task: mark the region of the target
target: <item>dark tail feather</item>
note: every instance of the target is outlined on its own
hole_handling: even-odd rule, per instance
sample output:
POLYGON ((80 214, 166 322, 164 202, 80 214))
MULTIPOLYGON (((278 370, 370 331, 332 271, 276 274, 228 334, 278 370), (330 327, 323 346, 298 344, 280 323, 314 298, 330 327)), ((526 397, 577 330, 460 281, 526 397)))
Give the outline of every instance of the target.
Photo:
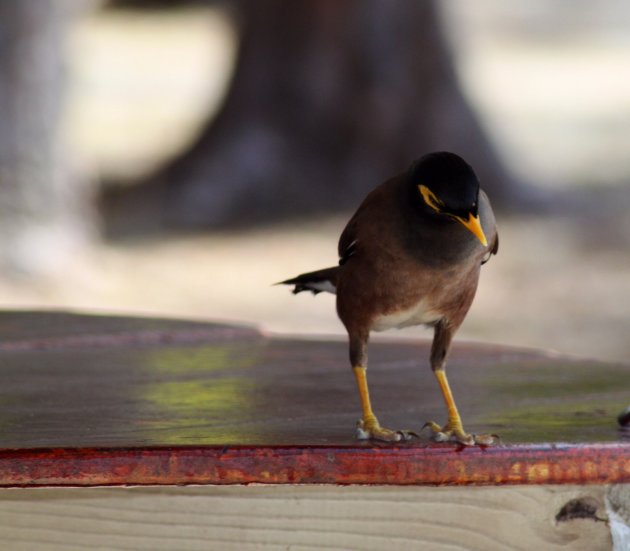
POLYGON ((337 277, 339 266, 328 268, 308 273, 302 274, 294 278, 277 283, 278 284, 294 285, 293 293, 296 294, 303 291, 310 291, 317 294, 323 291, 336 293, 337 277))

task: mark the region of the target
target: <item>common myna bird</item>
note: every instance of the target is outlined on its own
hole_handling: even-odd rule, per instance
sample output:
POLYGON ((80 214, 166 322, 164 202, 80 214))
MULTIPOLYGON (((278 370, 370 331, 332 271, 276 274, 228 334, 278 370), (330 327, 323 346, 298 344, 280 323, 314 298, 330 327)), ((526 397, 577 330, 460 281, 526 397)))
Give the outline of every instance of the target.
POLYGON ((340 265, 303 274, 279 283, 294 286, 293 293, 304 291, 337 293, 337 313, 348 331, 351 366, 356 378, 363 414, 357 429, 357 438, 390 441, 406 440, 416 433, 382 427, 372 409, 366 375, 368 360, 368 341, 370 332, 423 324, 434 327, 430 363, 446 403, 448 419, 443 427, 432 421, 424 424, 431 429, 435 441, 454 440, 464 445, 492 444, 493 436, 466 434, 444 371, 452 337, 465 318, 476 292, 481 267, 498 249, 498 236, 490 203, 470 165, 454 153, 436 152, 427 155, 414 162, 407 171, 386 181, 368 194, 341 234, 338 247, 340 265))

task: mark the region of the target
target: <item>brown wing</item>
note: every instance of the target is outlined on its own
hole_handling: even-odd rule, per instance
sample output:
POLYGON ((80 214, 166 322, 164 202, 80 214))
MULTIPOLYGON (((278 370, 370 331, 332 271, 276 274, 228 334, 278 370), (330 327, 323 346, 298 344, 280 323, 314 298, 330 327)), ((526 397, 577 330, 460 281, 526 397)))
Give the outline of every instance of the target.
POLYGON ((498 232, 496 232, 492 246, 489 250, 486 255, 482 261, 482 265, 489 261, 492 256, 492 255, 496 255, 498 253, 499 245, 499 237, 498 232))
POLYGON ((356 252, 358 243, 358 239, 356 233, 355 217, 353 217, 346 226, 341 235, 338 246, 339 264, 342 265, 346 263, 356 252))
POLYGON ((401 182, 402 174, 385 182, 377 187, 368 194, 348 223, 341 234, 338 245, 339 264, 343 265, 360 249, 362 239, 369 241, 373 239, 376 228, 389 225, 389 219, 397 215, 397 210, 391 203, 397 195, 390 189, 399 186, 401 182), (360 224, 361 232, 357 231, 360 224), (387 219, 383 225, 383 218, 387 219))
POLYGON ((489 199, 483 190, 480 190, 479 197, 479 205, 480 213, 483 223, 484 230, 488 239, 491 244, 484 256, 482 260, 482 264, 488 262, 492 255, 497 254, 499 247, 499 238, 494 215, 489 199))

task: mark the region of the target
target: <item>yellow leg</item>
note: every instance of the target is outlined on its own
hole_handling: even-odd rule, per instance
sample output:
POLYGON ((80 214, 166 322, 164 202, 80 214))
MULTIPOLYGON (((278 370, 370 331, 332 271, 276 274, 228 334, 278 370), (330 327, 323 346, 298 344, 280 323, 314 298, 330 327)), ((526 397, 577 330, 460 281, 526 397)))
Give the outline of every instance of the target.
POLYGON ((363 415, 363 419, 364 423, 378 423, 372 409, 369 393, 366 372, 366 368, 358 366, 353 368, 353 370, 357 384, 363 415))
POLYGON ((354 366, 353 371, 356 379, 362 410, 363 416, 357 425, 357 438, 361 440, 372 439, 393 442, 410 439, 413 436, 418 436, 417 434, 410 431, 401 430, 397 431, 381 427, 376 417, 373 412, 370 399, 366 373, 366 368, 361 366, 354 366))
POLYGON ((445 371, 441 370, 437 370, 435 373, 439 385, 446 404, 448 415, 448 420, 447 427, 455 431, 458 430, 463 433, 463 427, 459 413, 455 403, 445 371))
POLYGON ((431 429, 434 434, 434 438, 438 441, 446 441, 452 438, 463 445, 476 445, 474 444, 489 445, 494 443, 496 439, 495 435, 472 435, 465 432, 463 426, 445 371, 442 369, 436 369, 435 373, 439 386, 447 407, 448 419, 447 423, 442 428, 436 422, 429 422, 424 425, 431 429))

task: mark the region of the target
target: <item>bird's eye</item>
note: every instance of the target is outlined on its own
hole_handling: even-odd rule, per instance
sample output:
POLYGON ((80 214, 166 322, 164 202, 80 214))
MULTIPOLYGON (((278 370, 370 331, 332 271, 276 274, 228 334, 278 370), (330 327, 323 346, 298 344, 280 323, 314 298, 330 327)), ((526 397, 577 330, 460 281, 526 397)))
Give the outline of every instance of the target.
POLYGON ((418 188, 426 204, 430 207, 437 212, 441 212, 442 208, 444 204, 430 189, 423 185, 419 185, 418 188))

